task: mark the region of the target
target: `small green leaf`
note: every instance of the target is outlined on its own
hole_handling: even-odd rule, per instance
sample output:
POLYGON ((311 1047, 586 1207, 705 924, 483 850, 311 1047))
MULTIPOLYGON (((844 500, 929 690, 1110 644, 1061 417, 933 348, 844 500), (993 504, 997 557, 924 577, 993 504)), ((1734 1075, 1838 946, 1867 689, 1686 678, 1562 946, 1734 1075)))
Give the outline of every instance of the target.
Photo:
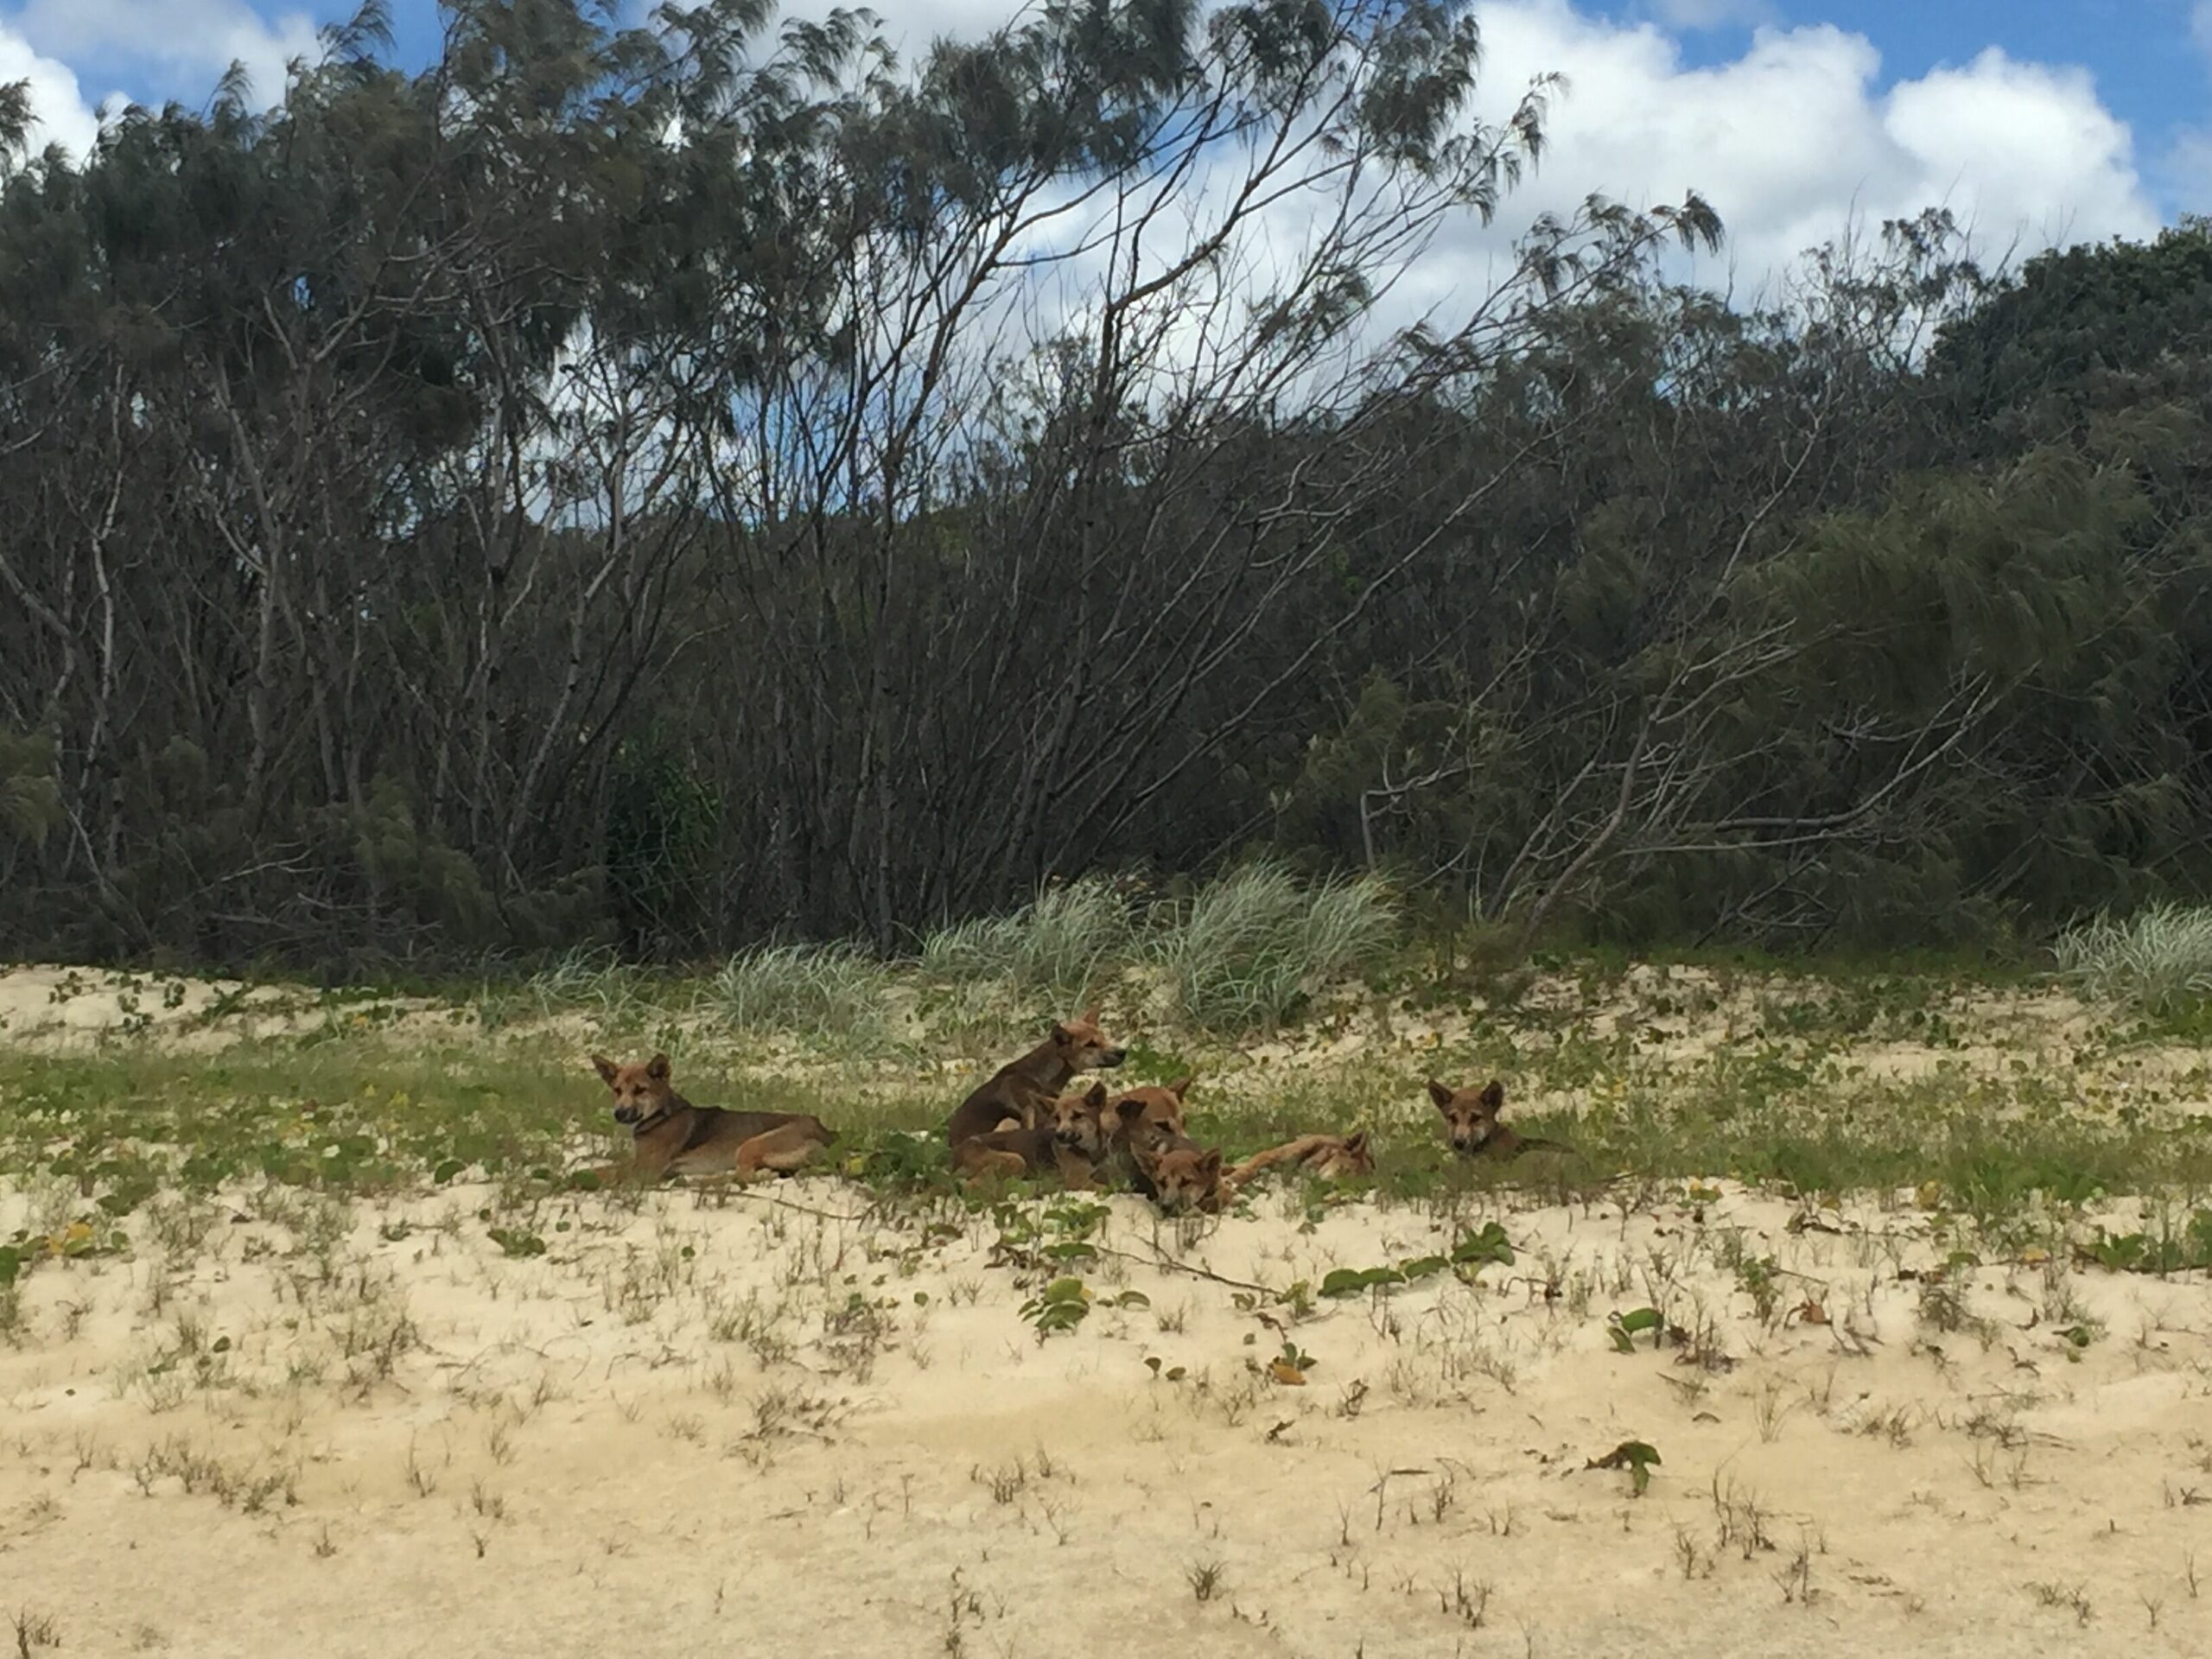
POLYGON ((519 1230, 502 1228, 489 1229, 489 1236, 499 1245, 504 1254, 511 1257, 527 1258, 543 1255, 548 1248, 543 1238, 534 1234, 519 1230))
POLYGON ((1491 1220, 1478 1232, 1463 1236, 1455 1245, 1452 1254, 1452 1262, 1460 1265, 1490 1262, 1509 1266, 1515 1261, 1515 1253, 1500 1224, 1491 1220))
POLYGON ((1091 1296, 1081 1280, 1071 1277, 1052 1281, 1036 1296, 1021 1305, 1020 1316, 1036 1326, 1041 1338, 1050 1333, 1074 1329, 1089 1313, 1091 1296))
POLYGON ((1590 1468, 1616 1470, 1624 1469, 1630 1473, 1633 1494, 1641 1497, 1649 1488, 1650 1466, 1661 1465, 1662 1460, 1656 1448, 1642 1441, 1624 1441, 1604 1456, 1589 1459, 1585 1466, 1590 1468))

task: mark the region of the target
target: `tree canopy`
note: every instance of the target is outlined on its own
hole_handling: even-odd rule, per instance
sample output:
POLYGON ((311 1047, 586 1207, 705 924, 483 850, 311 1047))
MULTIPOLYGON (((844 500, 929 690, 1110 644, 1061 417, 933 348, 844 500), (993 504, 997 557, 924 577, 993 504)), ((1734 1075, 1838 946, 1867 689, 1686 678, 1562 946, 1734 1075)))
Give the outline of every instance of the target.
POLYGON ((665 6, 633 29, 575 0, 448 0, 441 60, 403 73, 372 7, 262 111, 231 81, 202 109, 128 110, 86 157, 22 154, 24 94, 0 103, 0 949, 83 958, 448 959, 593 940, 677 956, 778 934, 898 940, 1090 869, 1198 870, 1262 846, 1319 865, 1382 868, 1457 914, 1624 938, 1913 944, 2033 931, 2097 906, 2212 890, 2211 226, 1980 270, 1944 213, 1891 225, 1871 251, 1818 252, 1787 304, 1748 311, 1671 279, 1668 249, 1721 237, 1704 201, 1529 218, 1500 282, 1397 330, 1393 286, 1442 238, 1512 224, 1514 192, 1542 153, 1548 85, 1491 122, 1477 115, 1480 18, 1456 0, 1053 0, 988 38, 896 61, 861 12, 779 22, 765 0, 665 6))

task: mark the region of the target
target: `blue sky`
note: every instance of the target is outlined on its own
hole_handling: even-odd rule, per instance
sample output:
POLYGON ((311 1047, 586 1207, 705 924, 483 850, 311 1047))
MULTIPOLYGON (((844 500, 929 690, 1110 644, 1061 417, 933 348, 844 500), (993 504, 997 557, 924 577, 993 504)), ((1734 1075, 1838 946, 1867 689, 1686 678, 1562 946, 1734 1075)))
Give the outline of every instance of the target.
MULTIPOLYGON (((1712 199, 1731 229, 1726 281, 1762 285, 1806 248, 1859 224, 1948 204, 2000 252, 2113 235, 2146 236, 2184 211, 2212 211, 2212 0, 1477 0, 1489 46, 1485 113, 1498 114, 1538 70, 1565 72, 1573 91, 1554 112, 1552 149, 1540 181, 1523 192, 1527 211, 1570 206, 1592 189, 1641 205, 1695 188, 1712 199)), ((263 92, 278 93, 287 58, 313 48, 315 26, 351 9, 337 0, 0 0, 0 83, 28 75, 48 137, 81 150, 96 133, 95 109, 116 97, 200 103, 230 58, 245 60, 263 92)), ((876 0, 875 9, 912 51, 937 32, 973 34, 1007 16, 1019 0, 876 0)), ((403 59, 418 63, 435 52, 438 14, 429 0, 394 0, 403 59)), ((791 10, 819 13, 832 0, 788 0, 791 10)))

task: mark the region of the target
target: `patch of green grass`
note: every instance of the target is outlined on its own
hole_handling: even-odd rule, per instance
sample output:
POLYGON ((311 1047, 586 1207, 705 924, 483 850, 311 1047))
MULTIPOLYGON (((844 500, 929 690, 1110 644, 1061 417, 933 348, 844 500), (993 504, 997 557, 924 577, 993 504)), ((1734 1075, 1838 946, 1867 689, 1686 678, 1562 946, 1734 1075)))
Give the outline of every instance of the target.
MULTIPOLYGON (((1312 1128, 1376 1128, 1380 1189, 1409 1199, 1506 1182, 1588 1184, 1622 1171, 1660 1180, 1725 1174, 1815 1194, 1936 1185, 1947 1207, 1979 1219, 2018 1212, 2037 1198, 2077 1206, 2104 1194, 2212 1191, 2212 1122, 2199 1117, 2084 1114, 2067 1092, 2034 1080, 1858 1079, 1847 1085, 1766 1062, 1758 1049, 1675 1079, 1600 1077, 1579 1115, 1511 1108, 1509 1120, 1524 1132, 1567 1139, 1580 1149, 1561 1176, 1530 1163, 1500 1167, 1452 1159, 1413 1084, 1384 1069, 1292 1077, 1258 1095, 1195 1090, 1192 1128, 1205 1142, 1247 1151, 1312 1128)), ((0 1173, 71 1179, 92 1212, 119 1218, 175 1182, 199 1191, 243 1179, 351 1193, 442 1184, 459 1178, 556 1181, 564 1168, 620 1149, 600 1085, 587 1071, 517 1046, 429 1053, 368 1039, 348 1044, 245 1046, 210 1058, 128 1044, 73 1058, 0 1052, 0 1173)), ((816 1112, 842 1132, 834 1166, 870 1185, 911 1192, 957 1191, 938 1133, 965 1080, 861 1094, 836 1071, 736 1083, 679 1065, 678 1086, 703 1103, 816 1112)))
POLYGON ((2181 1272, 2212 1269, 2212 1204, 2192 1209, 2162 1204, 2145 1208, 2145 1226, 2139 1230, 2115 1234, 2100 1224, 2092 1236, 2075 1241, 2076 1260, 2113 1270, 2161 1275, 2181 1272))
POLYGON ((2212 1049, 2212 997, 2196 1001, 2180 1001, 2161 1010, 2145 1014, 2112 1033, 2113 1046, 2125 1046, 2132 1043, 2167 1044, 2212 1049))
POLYGON ((601 1090, 588 1073, 503 1049, 435 1057, 388 1045, 245 1045, 206 1058, 119 1045, 73 1058, 0 1052, 0 1170, 73 1177, 111 1214, 175 1180, 200 1190, 248 1178, 340 1192, 372 1191, 473 1173, 486 1177, 561 1166, 564 1143, 578 1129, 597 1130, 614 1144, 601 1090))
POLYGON ((575 1080, 562 1088, 547 1068, 494 1051, 465 1072, 380 1044, 247 1045, 205 1058, 114 1045, 90 1056, 61 1058, 11 1052, 0 1056, 0 1164, 73 1177, 103 1196, 137 1193, 175 1178, 200 1189, 256 1175, 292 1185, 355 1192, 410 1182, 451 1157, 494 1173, 519 1163, 556 1161, 566 1122, 549 1103, 580 1093, 575 1080))
MULTIPOLYGON (((1596 1201, 1618 1175, 1645 1186, 1723 1175, 1809 1196, 1919 1189, 1950 1216, 1993 1234, 2071 1223, 2100 1198, 2136 1194, 2176 1205, 2177 1229, 2109 1245, 2117 1265, 2168 1271, 2195 1260, 2186 1221, 2212 1192, 2212 1121, 2188 1110, 2196 1083, 2113 1090, 2098 1081, 2103 1048, 2069 1038, 2069 1052, 2002 1054, 2003 1035, 1972 1027, 1973 1000, 1903 979, 1758 986, 1757 1018, 1716 1029, 1712 987, 1642 982, 1626 1011, 1590 976, 1581 1005, 1541 997, 1503 1017, 1484 1014, 1440 1050, 1377 1044, 1341 1065, 1263 1064, 1200 1032, 1114 1022, 1133 1052, 1119 1079, 1131 1084, 1195 1073, 1189 1122, 1200 1142, 1240 1156, 1302 1133, 1371 1128, 1379 1164, 1372 1181, 1305 1192, 1314 1207, 1363 1188, 1463 1218, 1475 1196, 1504 1185, 1554 1201, 1596 1201), (1426 1075, 1504 1077, 1514 1128, 1570 1143, 1576 1154, 1501 1166, 1453 1159, 1421 1086, 1426 1075), (1910 1033, 1935 1054, 1903 1077, 1860 1063, 1861 1046, 1910 1033), (1659 1047, 1650 1023, 1680 1017, 1705 1021, 1712 1052, 1659 1047), (1593 1029, 1589 1007, 1600 1006, 1618 1025, 1593 1029), (1931 1022, 1957 1020, 1958 1047, 1931 1022)), ((582 1061, 587 1035, 493 1035, 464 1023, 399 1033, 372 1022, 189 1055, 131 1034, 69 1058, 0 1049, 0 1175, 63 1191, 75 1216, 109 1228, 171 1191, 267 1184, 347 1195, 486 1180, 523 1196, 575 1184, 575 1170, 621 1154, 604 1088, 582 1061)), ((1032 1036, 1025 1031, 940 1071, 847 1038, 889 994, 912 988, 890 969, 820 953, 798 963, 801 990, 758 985, 798 959, 756 953, 720 983, 596 978, 582 958, 558 995, 601 997, 608 1018, 658 1020, 683 1007, 740 1008, 735 1020, 702 1014, 669 1037, 678 1089, 700 1104, 813 1112, 841 1134, 827 1166, 876 1192, 923 1201, 957 1220, 980 1206, 952 1172, 941 1136, 944 1118, 976 1079, 1032 1036), (823 1037, 773 1077, 737 1075, 730 1062, 758 1056, 749 1033, 810 1023, 823 1037)), ((652 1032, 607 1039, 607 1051, 642 1058, 652 1032)))

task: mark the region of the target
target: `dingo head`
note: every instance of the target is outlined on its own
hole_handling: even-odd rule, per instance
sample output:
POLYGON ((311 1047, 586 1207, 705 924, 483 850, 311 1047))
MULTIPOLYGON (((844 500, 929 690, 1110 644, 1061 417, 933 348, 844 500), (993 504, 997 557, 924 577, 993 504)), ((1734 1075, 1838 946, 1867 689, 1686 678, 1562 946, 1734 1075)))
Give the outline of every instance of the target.
POLYGON ((1097 1023, 1103 1009, 1094 1008, 1077 1019, 1056 1022, 1049 1037, 1058 1058, 1071 1074, 1120 1066, 1125 1057, 1125 1050, 1107 1037, 1097 1023))
POLYGON ((1095 1160, 1103 1156, 1109 1138, 1103 1113, 1109 1093, 1103 1082, 1094 1082, 1085 1092, 1058 1096, 1049 1107, 1049 1123, 1057 1146, 1095 1160))
POLYGON ((618 1122, 632 1126, 666 1109, 674 1097, 671 1079, 671 1063, 665 1052, 658 1052, 647 1062, 619 1065, 600 1055, 591 1056, 592 1064, 611 1089, 613 1100, 613 1116, 618 1122))
POLYGON ((1494 1079, 1480 1090, 1456 1090, 1432 1077, 1427 1084, 1427 1090, 1445 1120, 1451 1145, 1461 1156, 1478 1154, 1496 1131, 1505 1094, 1502 1083, 1494 1079))
POLYGON ((1194 1079, 1185 1077, 1164 1086, 1143 1086, 1126 1091, 1114 1099, 1109 1109, 1109 1132, 1127 1141, 1132 1146, 1153 1147, 1163 1141, 1179 1139, 1185 1135, 1185 1097, 1194 1079))
POLYGON ((1217 1211, 1224 1197, 1222 1179, 1222 1154, 1217 1149, 1202 1152, 1186 1144, 1156 1152, 1146 1145, 1132 1143, 1132 1156, 1154 1189, 1158 1207, 1170 1214, 1189 1211, 1217 1211))

